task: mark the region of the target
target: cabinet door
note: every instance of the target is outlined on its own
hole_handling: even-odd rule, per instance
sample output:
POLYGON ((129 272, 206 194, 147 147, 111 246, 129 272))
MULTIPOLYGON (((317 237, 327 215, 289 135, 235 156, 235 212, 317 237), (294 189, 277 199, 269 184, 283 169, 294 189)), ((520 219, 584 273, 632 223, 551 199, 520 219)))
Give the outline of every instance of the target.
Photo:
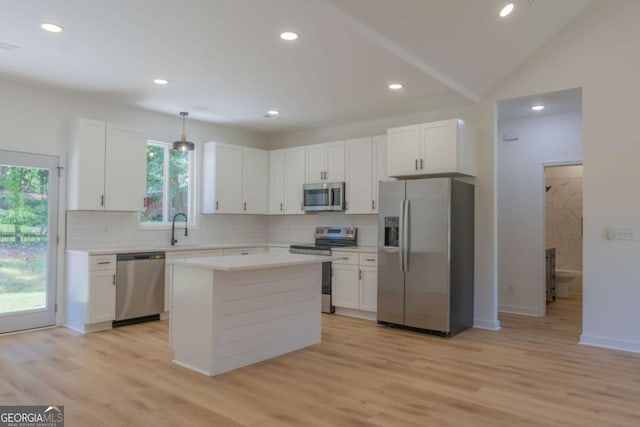
POLYGON ((323 144, 312 145, 306 146, 306 183, 319 183, 324 181, 324 174, 326 170, 326 146, 323 144))
POLYGON ((418 169, 420 149, 420 125, 408 126, 388 129, 387 134, 387 174, 390 176, 405 176, 416 175, 420 173, 418 169))
POLYGON ((430 123, 421 125, 421 158, 420 173, 425 174, 457 172, 458 166, 457 120, 448 120, 446 121, 430 123))
POLYGON ((336 265, 332 265, 332 296, 333 304, 337 307, 359 309, 359 271, 357 266, 336 265))
POLYGON ((215 213, 242 213, 242 193, 243 161, 243 147, 229 144, 216 143, 215 152, 215 213))
POLYGON ((284 154, 285 172, 284 197, 284 208, 285 214, 304 214, 303 207, 303 186, 305 182, 305 147, 295 147, 297 148, 286 149, 284 154))
POLYGON ((373 159, 372 138, 361 138, 352 140, 346 141, 347 163, 346 196, 347 208, 346 213, 359 214, 365 214, 372 213, 374 208, 373 189, 373 159))
POLYGON ((378 213, 379 187, 379 182, 390 181, 395 180, 387 175, 387 135, 380 135, 373 137, 374 167, 372 190, 372 195, 374 202, 374 208, 372 213, 378 213))
POLYGON ((69 180, 68 184, 69 194, 69 209, 90 210, 104 210, 103 199, 105 188, 105 148, 106 126, 104 122, 86 119, 79 119, 78 124, 78 136, 69 154, 69 165, 73 167, 69 172, 69 180))
POLYGON ((284 150, 274 150, 269 152, 269 214, 284 214, 284 180, 284 150))
POLYGON ((116 211, 144 211, 144 198, 146 190, 146 142, 143 133, 137 130, 115 124, 107 124, 106 133, 105 180, 105 209, 116 211))
POLYGON ((90 276, 89 293, 88 323, 93 323, 115 320, 116 287, 115 284, 116 270, 100 270, 98 271, 92 271, 90 276))
POLYGON ((359 289, 360 293, 359 298, 359 305, 361 310, 375 312, 377 311, 377 268, 373 267, 361 267, 360 272, 360 278, 359 289))
POLYGON ((266 214, 268 210, 268 167, 269 155, 267 151, 253 148, 243 148, 243 176, 242 178, 243 212, 254 214, 266 214))
POLYGON ((326 150, 325 182, 343 182, 346 180, 345 171, 345 141, 338 141, 325 144, 326 150))

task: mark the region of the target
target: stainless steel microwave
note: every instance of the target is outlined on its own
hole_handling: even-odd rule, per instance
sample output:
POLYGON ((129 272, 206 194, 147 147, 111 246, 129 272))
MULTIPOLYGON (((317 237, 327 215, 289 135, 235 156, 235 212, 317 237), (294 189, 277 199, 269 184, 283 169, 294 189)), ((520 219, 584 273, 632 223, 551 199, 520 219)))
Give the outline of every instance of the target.
POLYGON ((343 211, 345 204, 345 182, 335 182, 333 183, 305 184, 303 187, 303 191, 304 211, 309 212, 334 211, 343 211))

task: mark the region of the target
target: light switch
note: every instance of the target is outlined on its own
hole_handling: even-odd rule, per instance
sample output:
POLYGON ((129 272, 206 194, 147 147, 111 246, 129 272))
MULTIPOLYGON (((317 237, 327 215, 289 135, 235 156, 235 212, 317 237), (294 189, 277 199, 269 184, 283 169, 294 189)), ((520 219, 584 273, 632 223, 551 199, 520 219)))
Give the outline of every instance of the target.
POLYGON ((623 240, 636 241, 636 230, 633 228, 609 227, 607 230, 607 240, 623 240))

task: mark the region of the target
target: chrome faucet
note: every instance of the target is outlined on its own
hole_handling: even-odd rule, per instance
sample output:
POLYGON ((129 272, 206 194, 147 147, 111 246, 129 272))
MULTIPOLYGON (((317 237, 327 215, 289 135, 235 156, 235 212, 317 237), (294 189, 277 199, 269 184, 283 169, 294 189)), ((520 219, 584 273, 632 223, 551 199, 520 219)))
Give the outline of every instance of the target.
POLYGON ((185 226, 184 228, 185 232, 184 236, 188 236, 188 229, 187 225, 188 219, 186 215, 186 214, 180 212, 176 214, 175 214, 172 220, 172 228, 171 241, 171 245, 174 246, 178 241, 175 237, 175 222, 177 217, 182 216, 184 217, 185 226))

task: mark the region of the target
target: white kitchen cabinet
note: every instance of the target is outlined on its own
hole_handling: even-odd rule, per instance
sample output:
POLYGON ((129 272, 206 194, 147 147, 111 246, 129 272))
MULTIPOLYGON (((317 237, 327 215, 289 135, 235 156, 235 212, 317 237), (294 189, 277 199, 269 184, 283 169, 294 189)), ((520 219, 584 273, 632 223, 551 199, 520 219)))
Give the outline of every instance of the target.
POLYGON ((104 270, 92 271, 90 275, 89 288, 89 296, 88 319, 87 323, 95 323, 115 320, 116 300, 116 269, 111 270, 104 270))
POLYGON ((332 263, 332 299, 334 306, 338 307, 347 308, 358 309, 360 297, 359 292, 359 271, 357 266, 349 265, 343 265, 332 263))
POLYGON ((303 205, 303 186, 305 182, 305 158, 306 152, 305 147, 297 147, 284 150, 284 214, 304 214, 303 205))
POLYGON ((203 213, 234 214, 240 213, 263 214, 268 213, 268 173, 268 151, 217 142, 204 143, 203 158, 203 213))
POLYGON ((363 253, 344 251, 334 251, 333 256, 337 258, 332 262, 332 292, 333 304, 338 308, 344 308, 370 312, 377 312, 377 253, 363 253))
POLYGON ((463 175, 476 176, 476 132, 473 126, 459 119, 441 121, 388 129, 387 136, 387 172, 389 176, 412 176, 435 175, 441 176, 448 175, 452 176, 463 175))
POLYGON ((345 141, 333 142, 306 146, 306 183, 339 182, 345 181, 345 141))
POLYGON ((365 311, 377 312, 377 267, 372 267, 360 266, 359 287, 359 309, 365 311))
POLYGON ((242 190, 243 203, 242 208, 244 213, 253 214, 267 214, 269 201, 268 197, 269 187, 268 181, 269 171, 269 153, 265 150, 243 147, 242 190))
POLYGON ((272 215, 284 214, 284 208, 285 202, 284 198, 285 180, 285 154, 284 150, 281 149, 277 150, 273 150, 269 152, 269 214, 272 215))
POLYGON ((241 146, 216 142, 204 143, 203 156, 203 191, 202 195, 203 201, 202 213, 242 213, 242 180, 243 152, 241 146))
POLYGON ((347 163, 346 172, 345 197, 346 195, 346 213, 351 214, 368 214, 373 213, 375 209, 374 186, 376 175, 374 168, 375 165, 373 139, 369 137, 349 140, 345 142, 347 163))
POLYGON ((387 172, 389 176, 406 176, 418 174, 418 169, 420 154, 420 125, 413 125, 387 129, 387 172))
POLYGON ((386 135, 378 136, 349 140, 345 142, 347 163, 346 172, 346 190, 347 214, 374 214, 378 212, 378 182, 394 180, 386 175, 386 135))
POLYGON ((65 305, 66 310, 65 325, 82 333, 108 329, 112 328, 112 322, 115 318, 116 294, 116 288, 115 283, 117 258, 115 254, 105 255, 90 255, 86 252, 80 251, 66 251, 66 268, 65 305))
POLYGON ((142 211, 144 207, 144 198, 146 190, 146 141, 142 132, 128 127, 89 119, 79 119, 77 123, 76 135, 70 144, 68 164, 68 210, 77 210, 142 211))

